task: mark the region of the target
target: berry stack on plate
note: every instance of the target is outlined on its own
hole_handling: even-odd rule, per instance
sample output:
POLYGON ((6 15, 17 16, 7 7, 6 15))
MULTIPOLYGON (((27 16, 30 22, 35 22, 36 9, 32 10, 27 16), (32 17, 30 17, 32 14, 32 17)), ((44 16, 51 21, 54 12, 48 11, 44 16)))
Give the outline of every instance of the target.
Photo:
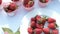
POLYGON ((59 32, 57 28, 58 28, 58 25, 56 24, 56 20, 50 17, 44 16, 46 15, 40 15, 42 16, 39 15, 34 16, 36 17, 31 18, 30 27, 28 27, 28 34, 58 34, 59 32))

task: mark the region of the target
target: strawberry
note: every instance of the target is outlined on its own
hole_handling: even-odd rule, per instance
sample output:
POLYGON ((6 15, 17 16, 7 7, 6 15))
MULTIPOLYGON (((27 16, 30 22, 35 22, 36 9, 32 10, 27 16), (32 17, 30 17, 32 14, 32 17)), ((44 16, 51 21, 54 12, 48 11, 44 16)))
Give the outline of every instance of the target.
POLYGON ((23 5, 28 8, 33 6, 34 2, 33 0, 24 0, 24 1, 23 5))
POLYGON ((10 8, 13 12, 17 7, 15 3, 11 3, 9 6, 9 10, 10 8))
POLYGON ((39 18, 41 19, 36 22, 39 24, 43 24, 44 25, 46 21, 46 17, 44 16, 43 18, 39 18))
POLYGON ((49 0, 46 0, 47 3, 49 0))
POLYGON ((41 16, 40 15, 36 15, 35 19, 36 17, 36 20, 40 20, 41 16))
POLYGON ((53 29, 55 30, 52 30, 52 34, 58 34, 59 33, 57 29, 53 29))
POLYGON ((47 0, 39 0, 40 2, 45 3, 46 3, 47 0))
POLYGON ((12 12, 12 10, 8 10, 8 13, 12 12))
POLYGON ((18 0, 11 0, 15 2, 18 1, 20 0, 18 0))
POLYGON ((52 18, 48 18, 48 23, 52 23, 56 22, 56 20, 52 18))
POLYGON ((31 21, 35 21, 35 18, 31 18, 31 21))
POLYGON ((44 28, 43 24, 36 24, 36 27, 40 29, 43 29, 44 28))
POLYGON ((34 31, 35 34, 41 34, 42 33, 42 29, 36 28, 34 31))
POLYGON ((35 21, 31 21, 31 26, 34 30, 36 28, 36 24, 35 21))
POLYGON ((31 34, 33 33, 33 30, 30 26, 28 29, 28 33, 31 34))
POLYGON ((3 0, 0 0, 0 6, 2 2, 2 1, 3 0))
POLYGON ((47 26, 50 28, 53 29, 57 28, 56 27, 55 23, 51 23, 47 26))
POLYGON ((46 34, 49 34, 50 33, 50 29, 48 28, 43 28, 43 32, 46 34))

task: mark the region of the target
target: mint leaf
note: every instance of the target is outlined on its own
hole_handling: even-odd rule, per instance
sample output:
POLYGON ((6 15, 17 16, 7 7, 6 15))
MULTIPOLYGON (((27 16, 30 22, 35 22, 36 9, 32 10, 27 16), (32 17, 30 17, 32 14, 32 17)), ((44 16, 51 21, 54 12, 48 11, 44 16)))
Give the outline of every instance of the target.
POLYGON ((16 33, 14 34, 20 34, 20 27, 19 27, 16 33))
POLYGON ((11 29, 7 28, 2 28, 4 32, 7 32, 9 34, 13 34, 13 31, 11 29))

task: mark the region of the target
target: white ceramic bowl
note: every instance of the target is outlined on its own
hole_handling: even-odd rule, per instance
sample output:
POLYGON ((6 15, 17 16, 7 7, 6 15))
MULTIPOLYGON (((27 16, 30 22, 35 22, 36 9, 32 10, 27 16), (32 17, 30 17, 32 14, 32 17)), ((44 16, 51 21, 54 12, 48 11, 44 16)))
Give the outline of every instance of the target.
MULTIPOLYGON (((29 11, 33 10, 34 6, 33 4, 33 6, 28 8, 23 5, 23 8, 29 11)), ((24 2, 24 1, 23 0, 23 2, 24 2)), ((34 3, 35 5, 35 2, 34 3)))
MULTIPOLYGON (((17 9, 13 11, 8 13, 8 12, 5 11, 5 13, 9 16, 15 16, 17 12, 18 7, 17 9)), ((6 2, 4 6, 3 4, 3 7, 7 7, 10 3, 9 1, 8 5, 6 2)))
POLYGON ((41 7, 45 7, 52 1, 50 0, 46 3, 43 3, 39 1, 38 2, 39 6, 41 7))
MULTIPOLYGON (((34 10, 25 15, 22 20, 21 23, 20 23, 21 25, 20 25, 20 34, 29 34, 28 31, 27 31, 28 27, 30 27, 30 21, 32 17, 35 17, 36 15, 46 15, 46 14, 44 14, 42 13, 42 10, 38 9, 37 10, 34 10), (40 11, 41 11, 41 12, 40 11)), ((49 15, 51 13, 47 14, 47 17, 49 15, 49 17, 55 17, 54 15, 52 16, 52 14, 51 15, 49 15)), ((59 25, 59 22, 56 22, 58 25, 60 27, 59 25)), ((49 10, 46 10, 50 12, 49 10)), ((60 34, 60 32, 59 33, 60 34)), ((58 28, 59 29, 59 28, 58 28)), ((59 31, 60 31, 60 30, 59 31)))
POLYGON ((11 1, 13 2, 17 5, 20 6, 22 2, 22 0, 21 0, 14 2, 15 1, 11 1))

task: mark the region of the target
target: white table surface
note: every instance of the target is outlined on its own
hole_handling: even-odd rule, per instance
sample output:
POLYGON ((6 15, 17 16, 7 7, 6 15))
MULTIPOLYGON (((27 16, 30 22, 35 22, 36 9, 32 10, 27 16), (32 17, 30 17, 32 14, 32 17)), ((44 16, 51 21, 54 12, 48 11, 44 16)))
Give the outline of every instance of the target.
POLYGON ((21 24, 23 23, 21 21, 25 15, 31 12, 34 13, 32 12, 36 13, 37 11, 41 12, 43 15, 47 15, 52 17, 56 19, 57 19, 58 24, 60 27, 59 23, 60 24, 59 22, 60 18, 60 1, 58 0, 53 0, 48 6, 44 8, 40 8, 38 4, 38 0, 35 0, 34 10, 30 11, 30 12, 25 10, 22 5, 20 7, 17 12, 17 13, 14 17, 10 17, 4 14, 4 10, 2 10, 4 9, 0 10, 1 11, 0 16, 0 34, 3 34, 3 32, 1 28, 3 27, 7 27, 11 29, 15 32, 20 25, 21 24), (35 10, 36 10, 36 11, 35 12, 35 10), (41 10, 42 11, 40 11, 40 10, 41 10))

